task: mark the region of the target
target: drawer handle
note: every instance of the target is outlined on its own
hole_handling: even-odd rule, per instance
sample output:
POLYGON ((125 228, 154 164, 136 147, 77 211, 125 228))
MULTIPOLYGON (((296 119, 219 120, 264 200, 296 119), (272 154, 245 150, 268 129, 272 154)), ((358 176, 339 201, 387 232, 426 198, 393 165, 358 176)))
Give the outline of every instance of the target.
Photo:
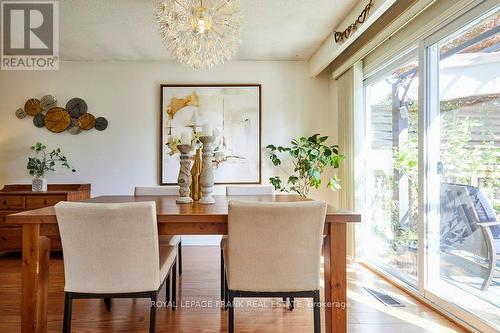
POLYGON ((44 200, 44 204, 47 205, 48 204, 47 200, 44 200))
POLYGON ((3 205, 6 205, 7 203, 7 201, 5 199, 3 202, 3 205))

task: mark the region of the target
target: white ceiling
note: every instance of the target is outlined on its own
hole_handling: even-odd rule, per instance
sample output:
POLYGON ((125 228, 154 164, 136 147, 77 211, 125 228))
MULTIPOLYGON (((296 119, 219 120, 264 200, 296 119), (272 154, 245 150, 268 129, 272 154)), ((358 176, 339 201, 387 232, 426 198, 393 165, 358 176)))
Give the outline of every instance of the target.
MULTIPOLYGON (((140 60, 163 60, 171 58, 162 43, 156 28, 153 13, 153 0, 61 0, 60 5, 60 60, 77 61, 140 60)), ((307 60, 354 5, 358 0, 241 0, 242 42, 236 57, 237 60, 307 60)))

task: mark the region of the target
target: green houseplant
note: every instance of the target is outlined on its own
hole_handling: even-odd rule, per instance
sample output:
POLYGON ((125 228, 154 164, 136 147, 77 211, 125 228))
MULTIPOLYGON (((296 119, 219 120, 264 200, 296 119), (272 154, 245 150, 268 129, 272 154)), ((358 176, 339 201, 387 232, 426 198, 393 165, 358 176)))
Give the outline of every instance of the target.
MULTIPOLYGON (((281 166, 282 160, 277 154, 288 154, 293 167, 293 171, 288 177, 285 184, 279 176, 270 177, 269 181, 278 191, 296 193, 306 198, 311 188, 319 188, 322 182, 321 177, 322 173, 328 169, 337 169, 342 161, 345 157, 338 152, 338 145, 331 145, 325 144, 329 136, 320 136, 320 134, 315 134, 307 138, 303 137, 292 140, 289 147, 269 145, 265 148, 271 153, 269 157, 274 166, 281 166)), ((332 190, 336 190, 340 189, 339 179, 334 174, 329 180, 327 187, 332 190)))
POLYGON ((30 175, 34 177, 32 183, 32 191, 47 191, 47 181, 44 177, 47 172, 51 171, 55 171, 56 164, 59 163, 60 165, 69 169, 73 172, 77 171, 69 165, 66 156, 62 153, 60 148, 56 148, 49 153, 47 151, 47 146, 39 142, 32 146, 31 145, 31 150, 35 152, 35 156, 28 157, 27 170, 30 175))

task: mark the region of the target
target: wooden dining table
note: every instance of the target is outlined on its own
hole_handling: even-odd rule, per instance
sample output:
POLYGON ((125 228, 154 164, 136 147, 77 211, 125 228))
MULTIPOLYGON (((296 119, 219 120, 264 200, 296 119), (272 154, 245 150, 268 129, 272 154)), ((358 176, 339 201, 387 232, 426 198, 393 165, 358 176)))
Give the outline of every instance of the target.
MULTIPOLYGON (((5 219, 8 224, 22 225, 23 231, 22 258, 22 332, 47 332, 47 319, 50 248, 50 237, 59 237, 56 214, 53 206, 10 215, 5 219)), ((143 201, 156 201, 158 231, 159 235, 227 235, 228 205, 229 200, 269 202, 290 202, 308 200, 297 195, 254 195, 252 196, 214 196, 216 204, 206 205, 197 203, 185 204, 176 204, 176 196, 101 196, 86 200, 84 202, 103 203, 119 203, 143 201)), ((326 332, 336 332, 341 333, 347 331, 347 297, 346 250, 347 224, 361 222, 361 214, 340 210, 328 205, 326 217, 323 251, 324 263, 324 303, 326 332)))

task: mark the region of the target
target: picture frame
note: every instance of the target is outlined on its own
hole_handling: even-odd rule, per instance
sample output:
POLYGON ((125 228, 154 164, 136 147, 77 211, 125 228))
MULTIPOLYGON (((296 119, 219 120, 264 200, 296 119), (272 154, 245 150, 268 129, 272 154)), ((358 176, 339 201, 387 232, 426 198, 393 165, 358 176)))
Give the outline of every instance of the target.
POLYGON ((182 132, 191 131, 193 136, 200 135, 202 125, 209 123, 218 135, 214 152, 214 170, 215 184, 261 184, 261 148, 262 84, 160 84, 160 141, 159 156, 160 160, 159 185, 177 185, 177 179, 179 171, 179 154, 174 150, 182 132))

